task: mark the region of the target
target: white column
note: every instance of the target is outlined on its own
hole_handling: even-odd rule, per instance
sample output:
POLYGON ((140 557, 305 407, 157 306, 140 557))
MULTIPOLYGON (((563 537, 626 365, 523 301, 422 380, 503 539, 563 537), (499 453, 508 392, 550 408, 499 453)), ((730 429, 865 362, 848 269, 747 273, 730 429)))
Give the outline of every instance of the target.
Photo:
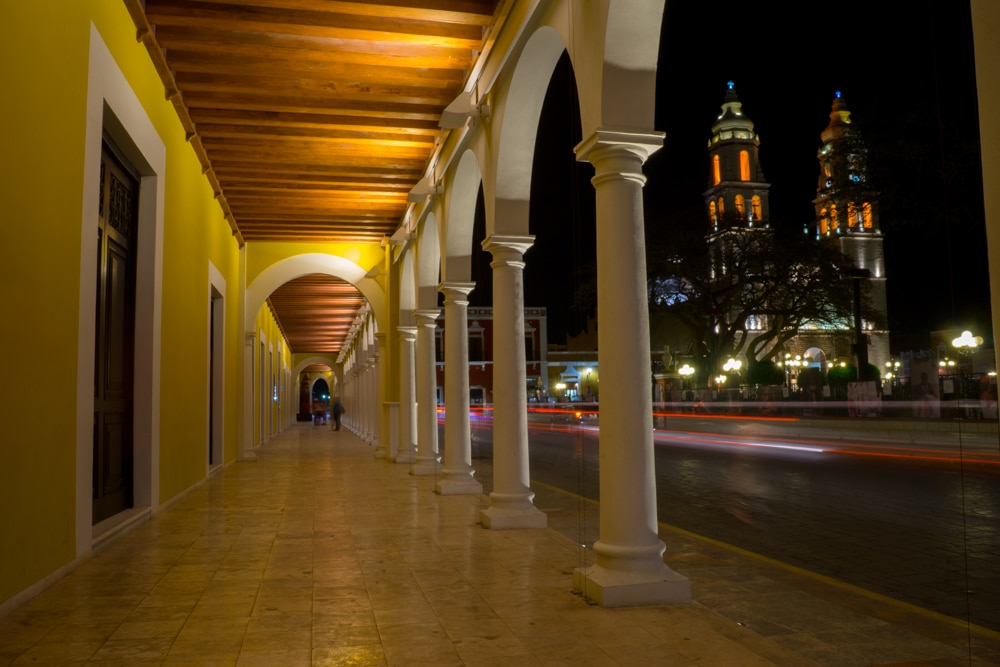
POLYGON ((417 425, 416 402, 416 392, 414 372, 414 351, 417 332, 416 327, 408 326, 399 326, 398 330, 400 343, 400 390, 399 413, 399 449, 395 459, 396 463, 413 463, 416 459, 416 429, 417 425))
POLYGON ((375 385, 372 398, 375 422, 374 451, 373 456, 377 459, 383 459, 387 458, 386 444, 388 440, 387 434, 385 410, 381 399, 385 394, 386 388, 386 380, 384 376, 385 364, 385 333, 380 333, 374 334, 375 342, 374 371, 375 385))
POLYGON ((368 401, 368 383, 372 381, 369 372, 371 368, 371 349, 368 345, 367 336, 362 332, 364 342, 361 347, 361 362, 358 366, 358 421, 358 435, 366 442, 371 443, 371 422, 368 413, 372 406, 368 401))
POLYGON ((257 461, 257 456, 253 443, 254 423, 254 381, 253 374, 254 354, 256 347, 256 335, 252 332, 244 332, 244 339, 242 377, 242 417, 240 421, 241 430, 239 434, 239 445, 238 460, 245 461, 257 461))
POLYGON ((436 390, 435 341, 436 320, 440 313, 438 309, 414 310, 417 325, 416 358, 417 416, 418 433, 416 461, 409 472, 414 475, 433 475, 437 472, 438 455, 437 401, 436 390))
POLYGON ((529 486, 526 377, 524 331, 523 287, 523 253, 532 245, 533 236, 494 236, 485 239, 482 247, 493 255, 493 369, 494 416, 493 423, 493 449, 494 491, 490 494, 491 506, 480 513, 484 527, 493 529, 543 527, 547 526, 547 517, 532 504, 534 495, 529 486))
POLYGON ((600 498, 600 538, 594 545, 596 564, 574 572, 574 588, 606 607, 685 602, 690 600, 690 581, 670 569, 663 561, 665 546, 658 536, 650 379, 650 355, 642 190, 645 179, 641 167, 648 156, 662 145, 662 134, 642 134, 600 130, 577 147, 578 159, 590 161, 596 169, 592 182, 596 191, 599 358, 601 377, 601 424, 599 440, 600 498))
POLYGON ((238 443, 238 461, 257 461, 257 456, 253 444, 254 421, 253 382, 253 363, 256 339, 254 330, 246 328, 247 314, 247 252, 245 244, 239 251, 239 294, 238 309, 240 320, 240 332, 243 337, 244 347, 242 353, 240 411, 240 416, 237 429, 238 443))
POLYGON ((366 423, 365 431, 366 435, 365 439, 366 443, 370 445, 374 444, 375 436, 374 403, 374 373, 375 361, 373 349, 370 347, 365 373, 365 395, 363 401, 364 416, 366 423))
POLYGON ((445 328, 444 380, 445 402, 445 432, 444 463, 441 477, 435 485, 435 491, 441 495, 476 494, 482 494, 482 485, 473 478, 475 473, 471 465, 471 442, 469 385, 467 295, 474 289, 475 283, 446 282, 441 284, 439 289, 444 295, 445 328))

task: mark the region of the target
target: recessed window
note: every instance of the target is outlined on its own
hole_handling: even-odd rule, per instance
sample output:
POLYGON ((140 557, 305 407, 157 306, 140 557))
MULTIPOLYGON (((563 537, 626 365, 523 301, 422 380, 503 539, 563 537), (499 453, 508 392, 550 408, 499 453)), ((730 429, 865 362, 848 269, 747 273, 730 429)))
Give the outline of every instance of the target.
POLYGON ((762 204, 760 196, 754 195, 751 201, 751 212, 752 220, 757 221, 762 220, 762 204))
POLYGON ((736 211, 737 219, 741 221, 745 219, 745 198, 741 195, 737 194, 735 197, 735 207, 736 211))
POLYGON ((718 220, 716 204, 714 200, 709 202, 709 215, 711 224, 714 226, 718 224, 718 220))
POLYGON ((740 181, 750 181, 750 160, 748 151, 744 150, 740 152, 740 181))
POLYGON ((713 155, 713 174, 714 184, 717 185, 721 182, 721 174, 720 159, 719 155, 713 155))
POLYGON ((871 229, 873 226, 873 222, 872 209, 870 203, 862 203, 862 213, 863 225, 865 229, 871 229))

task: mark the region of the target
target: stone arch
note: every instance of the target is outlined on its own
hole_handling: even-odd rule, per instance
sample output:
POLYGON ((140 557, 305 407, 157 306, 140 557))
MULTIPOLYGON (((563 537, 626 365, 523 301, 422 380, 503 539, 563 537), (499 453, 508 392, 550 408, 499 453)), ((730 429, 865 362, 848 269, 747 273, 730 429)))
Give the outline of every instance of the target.
POLYGON ((317 383, 322 380, 327 387, 328 396, 332 398, 334 394, 332 375, 329 377, 324 373, 311 379, 310 383, 309 394, 311 398, 317 383))
POLYGON ((442 252, 441 281, 464 282, 470 281, 473 231, 476 204, 482 177, 478 160, 474 152, 470 150, 463 154, 454 170, 447 196, 446 211, 442 226, 441 243, 442 252))
MULTIPOLYGON (((664 0, 609 0, 603 42, 603 60, 600 89, 600 117, 593 122, 594 129, 601 127, 621 129, 647 130, 654 128, 655 98, 655 82, 664 4, 664 0)), ((584 128, 590 127, 590 123, 585 123, 584 128)))
POLYGON ((528 234, 528 213, 533 159, 538 125, 545 94, 557 62, 565 49, 565 44, 559 33, 551 27, 543 26, 530 37, 520 55, 502 103, 502 118, 498 145, 492 210, 487 206, 487 237, 494 234, 522 236, 528 234))
POLYGON ((246 289, 246 309, 244 313, 244 323, 245 331, 254 331, 257 314, 267 298, 273 291, 285 283, 301 276, 316 273, 325 274, 343 279, 356 287, 372 307, 373 313, 377 319, 384 317, 385 299, 384 291, 374 278, 369 278, 365 269, 342 257, 321 253, 305 253, 278 261, 260 273, 246 289))
POLYGON ((413 254, 414 250, 411 245, 403 254, 400 260, 399 281, 399 326, 413 326, 413 310, 417 309, 416 269, 413 254))
POLYGON ((437 295, 440 278, 440 250, 437 219, 433 214, 429 214, 424 220, 419 230, 416 252, 415 274, 416 278, 416 307, 420 309, 432 309, 437 307, 437 295))
POLYGON ((803 360, 811 366, 815 366, 821 368, 825 367, 827 359, 825 352, 821 348, 813 346, 807 349, 803 354, 803 360))
POLYGON ((316 364, 321 364, 329 366, 331 370, 335 370, 336 367, 334 359, 330 357, 320 356, 311 356, 296 363, 292 370, 292 377, 297 378, 306 367, 316 364))

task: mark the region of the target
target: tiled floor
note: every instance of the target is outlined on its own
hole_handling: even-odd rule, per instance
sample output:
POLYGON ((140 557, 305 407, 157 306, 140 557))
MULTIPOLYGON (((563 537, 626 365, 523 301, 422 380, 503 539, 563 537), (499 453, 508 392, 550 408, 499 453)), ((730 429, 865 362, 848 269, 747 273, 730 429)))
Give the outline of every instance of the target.
MULTIPOLYGON (((692 579, 695 602, 686 605, 603 610, 570 593, 573 569, 589 558, 579 547, 582 501, 545 487, 537 488, 536 505, 548 514, 551 529, 491 531, 476 525, 482 497, 435 495, 433 477, 411 477, 406 466, 373 460, 372 450, 348 432, 298 424, 259 449, 259 462, 232 464, 146 522, 116 540, 56 585, 0 620, 0 665, 491 665, 696 665, 700 666, 1000 665, 1000 636, 982 632, 665 528, 668 564, 692 579)), ((587 534, 596 530, 597 511, 584 507, 587 534)), ((489 465, 476 461, 481 476, 488 481, 489 465)))

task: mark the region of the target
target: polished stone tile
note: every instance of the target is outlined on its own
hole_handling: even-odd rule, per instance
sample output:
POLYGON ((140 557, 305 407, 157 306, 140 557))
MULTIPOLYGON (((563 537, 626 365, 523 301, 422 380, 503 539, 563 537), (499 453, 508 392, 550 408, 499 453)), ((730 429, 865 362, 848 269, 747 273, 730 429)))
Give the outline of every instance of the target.
MULTIPOLYGON (((692 578, 696 602, 682 605, 604 610, 571 593, 573 569, 593 563, 593 551, 580 548, 579 501, 542 486, 535 503, 566 526, 560 530, 485 530, 476 523, 484 498, 433 494, 433 479, 408 475, 408 467, 371 459, 371 449, 344 431, 331 449, 329 432, 293 427, 258 450, 257 463, 232 463, 156 516, 117 539, 54 586, 0 620, 0 664, 204 667, 319 665, 522 667, 634 665, 780 667, 922 664, 943 667, 1000 664, 1000 641, 976 634, 973 659, 963 662, 961 630, 908 611, 676 532, 663 535, 672 567, 692 578)), ((598 535, 596 509, 587 518, 587 533, 598 535)), ((480 479, 489 481, 489 462, 477 461, 480 479)))

